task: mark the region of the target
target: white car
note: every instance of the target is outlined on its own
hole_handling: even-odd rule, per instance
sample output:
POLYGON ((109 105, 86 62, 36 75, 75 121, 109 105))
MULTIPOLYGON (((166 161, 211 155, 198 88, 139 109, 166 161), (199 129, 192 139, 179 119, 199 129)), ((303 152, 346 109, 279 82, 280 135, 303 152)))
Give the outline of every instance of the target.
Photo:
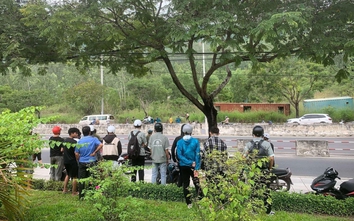
POLYGON ((317 124, 323 124, 328 123, 328 124, 332 123, 332 119, 331 118, 328 114, 314 113, 312 114, 306 114, 299 118, 288 119, 287 123, 297 123, 302 125, 317 124))

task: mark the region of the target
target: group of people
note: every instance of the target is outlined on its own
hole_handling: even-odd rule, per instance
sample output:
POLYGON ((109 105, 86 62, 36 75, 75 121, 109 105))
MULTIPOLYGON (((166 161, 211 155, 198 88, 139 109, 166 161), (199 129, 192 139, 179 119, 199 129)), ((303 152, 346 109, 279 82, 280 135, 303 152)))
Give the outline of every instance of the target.
MULTIPOLYGON (((122 146, 120 140, 115 134, 115 129, 112 125, 107 127, 107 135, 101 140, 95 136, 90 126, 84 126, 82 129, 83 138, 79 129, 71 127, 68 131, 69 138, 64 139, 60 137, 61 132, 61 128, 57 126, 52 129, 53 135, 50 139, 50 143, 51 147, 50 152, 51 164, 56 164, 57 167, 51 167, 51 180, 60 180, 61 175, 64 165, 67 172, 64 182, 64 187, 63 192, 68 192, 67 186, 69 179, 73 179, 73 185, 72 194, 83 198, 82 190, 85 188, 85 184, 80 182, 78 186, 76 179, 86 178, 90 176, 89 168, 97 164, 98 161, 102 159, 113 161, 113 164, 118 164, 118 159, 122 152, 122 146)), ((178 186, 182 186, 184 195, 188 208, 192 208, 192 199, 188 188, 189 186, 191 177, 195 187, 196 193, 199 198, 203 197, 199 180, 199 171, 201 168, 201 154, 203 151, 207 154, 211 153, 215 151, 222 153, 222 159, 227 160, 227 145, 219 136, 219 130, 216 126, 209 129, 209 137, 203 144, 205 150, 201 151, 199 140, 192 136, 193 130, 193 126, 189 124, 183 124, 181 127, 181 135, 175 138, 171 148, 172 160, 178 165, 180 173, 178 182, 178 186)), ((131 182, 136 182, 138 176, 139 181, 144 181, 144 173, 145 157, 149 151, 152 161, 152 173, 151 182, 155 183, 159 172, 161 176, 161 184, 166 186, 166 176, 170 158, 169 145, 169 141, 167 136, 163 134, 163 125, 159 122, 154 124, 154 131, 149 130, 147 135, 141 130, 142 124, 141 120, 137 119, 134 122, 134 129, 129 133, 128 140, 132 135, 136 136, 140 148, 140 152, 139 156, 131 160, 131 165, 139 167, 131 177, 131 182)), ((254 143, 262 141, 258 150, 261 155, 269 158, 269 163, 266 169, 271 169, 274 164, 274 148, 268 140, 270 134, 264 134, 264 129, 260 126, 255 126, 252 131, 253 139, 251 142, 247 143, 244 149, 244 157, 246 157, 253 151, 254 143)), ((221 166, 206 177, 207 181, 216 182, 212 179, 217 175, 225 176, 221 166)), ((268 214, 272 214, 271 205, 267 203, 268 194, 264 200, 268 214)))
MULTIPOLYGON (((199 198, 203 196, 200 185, 198 175, 198 171, 201 167, 201 153, 199 141, 191 136, 193 128, 190 124, 186 124, 181 126, 181 135, 175 138, 171 148, 173 161, 177 162, 180 169, 180 180, 178 185, 182 185, 184 194, 188 208, 192 208, 192 203, 189 190, 188 189, 191 177, 195 187, 196 193, 199 198)), ((203 143, 205 155, 211 154, 214 151, 218 152, 219 160, 215 169, 207 166, 204 169, 211 171, 206 175, 207 182, 213 182, 217 184, 219 177, 225 176, 222 165, 227 159, 227 146, 223 140, 219 136, 219 130, 216 126, 209 129, 209 138, 203 143)), ((270 134, 264 134, 264 129, 260 126, 255 126, 252 132, 253 138, 251 142, 247 143, 244 149, 244 157, 246 157, 253 152, 253 143, 258 142, 262 140, 258 150, 259 156, 268 158, 268 163, 265 169, 270 171, 274 165, 274 146, 269 142, 270 134)), ((264 183, 268 188, 264 197, 264 202, 266 209, 266 213, 270 215, 275 214, 271 209, 271 204, 268 203, 269 191, 269 182, 264 183)))
POLYGON ((80 182, 78 186, 77 179, 87 178, 91 175, 88 169, 97 164, 98 161, 103 159, 112 161, 116 167, 118 163, 118 158, 122 152, 122 148, 120 140, 115 134, 115 127, 111 125, 107 129, 107 134, 101 141, 95 131, 92 125, 82 127, 82 133, 83 137, 81 137, 81 131, 77 128, 69 128, 68 133, 69 137, 65 138, 65 139, 61 137, 61 129, 58 125, 52 128, 53 136, 49 137, 50 153, 50 165, 57 165, 50 168, 50 180, 60 181, 62 177, 64 168, 65 166, 66 174, 64 180, 63 194, 69 192, 68 188, 67 188, 69 180, 72 179, 72 195, 79 195, 80 199, 83 195, 82 191, 85 187, 85 184, 80 182))

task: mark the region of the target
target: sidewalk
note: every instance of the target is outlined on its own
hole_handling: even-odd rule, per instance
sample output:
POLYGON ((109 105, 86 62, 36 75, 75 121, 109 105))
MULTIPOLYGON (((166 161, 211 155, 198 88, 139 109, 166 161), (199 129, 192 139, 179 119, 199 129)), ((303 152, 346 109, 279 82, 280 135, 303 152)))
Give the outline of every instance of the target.
MULTIPOLYGON (((293 184, 292 186, 291 184, 291 192, 303 193, 307 192, 312 191, 312 190, 310 186, 315 177, 305 176, 293 176, 291 177, 293 184)), ((34 178, 37 179, 42 179, 49 180, 50 175, 49 174, 49 169, 39 167, 34 169, 34 178)), ((145 169, 145 181, 150 182, 151 182, 151 176, 152 170, 150 169, 145 169)), ((337 181, 336 187, 340 187, 338 186, 343 182, 347 180, 348 179, 343 179, 337 181)))

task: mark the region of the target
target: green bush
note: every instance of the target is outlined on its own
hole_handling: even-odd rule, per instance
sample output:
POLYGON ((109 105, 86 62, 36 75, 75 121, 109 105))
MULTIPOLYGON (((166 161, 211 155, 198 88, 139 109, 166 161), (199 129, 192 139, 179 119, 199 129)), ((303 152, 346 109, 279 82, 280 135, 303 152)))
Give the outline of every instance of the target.
POLYGON ((334 197, 311 194, 305 194, 282 192, 276 192, 272 194, 273 204, 273 208, 276 210, 281 210, 289 212, 295 212, 313 214, 321 214, 337 216, 354 216, 354 198, 348 198, 344 200, 338 200, 334 197))
MULTIPOLYGON (((329 215, 346 217, 347 216, 354 216, 354 198, 348 198, 344 200, 338 200, 332 197, 327 197, 319 195, 283 192, 272 192, 272 200, 273 210, 278 211, 282 211, 300 213, 329 215)), ((170 201, 179 202, 184 202, 183 189, 172 184, 166 186, 147 183, 134 183, 135 188, 121 192, 121 196, 129 196, 133 197, 154 200, 170 201)), ((38 190, 51 190, 62 191, 62 182, 56 181, 46 181, 33 179, 33 188, 38 190)), ((195 192, 192 189, 191 192, 195 192)))

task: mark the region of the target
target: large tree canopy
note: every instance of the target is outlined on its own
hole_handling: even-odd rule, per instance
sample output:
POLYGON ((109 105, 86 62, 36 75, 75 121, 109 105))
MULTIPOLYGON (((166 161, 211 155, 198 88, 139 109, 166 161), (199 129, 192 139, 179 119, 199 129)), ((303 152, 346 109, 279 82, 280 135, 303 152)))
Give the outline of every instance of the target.
MULTIPOLYGON (((217 124, 216 118, 217 112, 213 104, 214 99, 230 80, 233 70, 243 61, 251 61, 256 68, 260 62, 269 62, 275 58, 293 55, 303 58, 309 58, 317 62, 327 65, 333 64, 335 55, 341 54, 345 63, 353 53, 354 44, 353 37, 353 5, 350 0, 325 1, 321 0, 306 0, 275 1, 261 0, 257 1, 221 0, 106 0, 100 1, 86 0, 79 3, 75 2, 57 5, 31 4, 22 9, 22 20, 28 29, 39 34, 37 39, 45 39, 45 43, 37 40, 34 50, 41 49, 43 58, 33 55, 37 59, 30 59, 27 54, 22 55, 31 62, 66 61, 71 58, 83 70, 89 65, 106 65, 113 73, 123 69, 137 76, 145 74, 155 67, 149 64, 159 61, 163 62, 174 83, 183 94, 206 115, 210 127, 217 124), (198 97, 193 96, 191 91, 188 91, 179 79, 179 74, 176 70, 176 59, 186 59, 190 67, 190 80, 194 85, 198 97), (198 45, 202 42, 210 46, 210 51, 205 55, 208 60, 204 74, 200 60, 202 52, 198 45), (225 71, 222 82, 211 88, 209 82, 213 74, 220 69, 225 71)), ((349 76, 344 65, 337 75, 338 79, 349 76)))

